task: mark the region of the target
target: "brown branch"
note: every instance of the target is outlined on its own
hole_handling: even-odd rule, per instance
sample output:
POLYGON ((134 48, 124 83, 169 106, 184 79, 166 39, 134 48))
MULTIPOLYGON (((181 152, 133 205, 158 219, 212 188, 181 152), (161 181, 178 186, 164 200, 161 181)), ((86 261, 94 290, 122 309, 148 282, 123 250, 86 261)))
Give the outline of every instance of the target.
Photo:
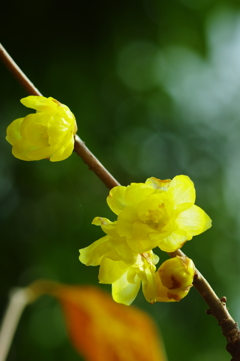
POLYGON ((15 62, 2 45, 1 43, 0 46, 0 58, 5 65, 14 77, 26 91, 28 94, 33 95, 41 96, 42 95, 38 90, 33 84, 22 71, 15 62))
MULTIPOLYGON (((231 316, 226 306, 227 301, 226 297, 219 298, 214 291, 208 282, 199 271, 195 268, 195 274, 193 284, 201 296, 210 308, 206 312, 206 313, 213 316, 217 319, 218 323, 222 330, 222 332, 225 337, 227 341, 226 349, 233 357, 231 361, 240 361, 240 331, 237 324, 231 316)), ((168 254, 172 257, 179 256, 186 256, 180 249, 174 252, 168 254)))
MULTIPOLYGON (((230 315, 226 306, 226 298, 219 299, 207 281, 196 268, 193 285, 210 308, 206 313, 213 315, 217 320, 220 327, 222 328, 223 334, 226 338, 227 342, 227 350, 233 357, 231 361, 240 361, 240 332, 237 324, 230 315)), ((75 151, 83 160, 95 173, 108 188, 110 189, 116 186, 121 185, 116 180, 89 150, 81 139, 76 134, 75 139, 75 151)), ((0 50, 0 55, 1 59, 14 76, 30 95, 42 95, 34 86, 9 55, 1 45, 0 50)), ((176 255, 185 256, 181 250, 176 250, 178 251, 168 254, 172 257, 175 257, 176 255)))
POLYGON ((83 160, 89 167, 90 170, 94 171, 94 172, 106 186, 110 189, 116 186, 120 185, 117 181, 107 170, 98 160, 85 145, 83 141, 80 139, 78 135, 76 135, 75 138, 75 145, 74 149, 75 151, 83 160))

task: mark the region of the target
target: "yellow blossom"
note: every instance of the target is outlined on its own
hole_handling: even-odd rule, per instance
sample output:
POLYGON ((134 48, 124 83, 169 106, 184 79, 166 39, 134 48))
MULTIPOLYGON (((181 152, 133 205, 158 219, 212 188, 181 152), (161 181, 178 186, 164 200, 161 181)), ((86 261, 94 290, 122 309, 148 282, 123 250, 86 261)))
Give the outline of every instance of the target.
POLYGON ((150 302, 154 302, 156 298, 155 292, 157 288, 155 271, 159 258, 151 251, 140 254, 134 253, 129 247, 126 241, 125 237, 119 237, 116 231, 116 223, 103 218, 97 217, 93 220, 93 224, 97 225, 101 225, 103 229, 108 232, 108 235, 100 239, 89 246, 80 250, 80 261, 85 264, 95 266, 100 265, 99 274, 99 283, 112 284, 112 293, 114 301, 127 305, 131 304, 136 297, 142 282, 142 287, 145 298, 150 302))
POLYGON ((63 160, 67 158, 71 155, 74 148, 74 136, 77 130, 77 126, 75 118, 73 114, 67 106, 50 97, 49 99, 41 96, 29 96, 20 100, 22 104, 29 108, 35 109, 37 112, 15 120, 8 126, 6 140, 13 146, 12 151, 13 155, 17 158, 27 161, 46 159, 46 158, 53 162, 63 160))
POLYGON ((191 286, 195 269, 192 261, 186 257, 175 257, 164 262, 157 271, 155 265, 159 262, 159 257, 150 251, 139 254, 132 251, 129 247, 125 237, 120 237, 117 232, 117 222, 110 222, 107 218, 96 217, 92 223, 101 226, 104 232, 108 234, 87 247, 80 250, 80 261, 87 266, 95 266, 100 265, 99 274, 99 283, 112 284, 112 296, 115 301, 126 305, 130 305, 136 297, 142 283, 142 292, 149 303, 159 302, 173 302, 178 301, 187 295, 191 286))
POLYGON ((130 248, 137 253, 143 253, 158 246, 162 250, 166 252, 172 252, 182 247, 185 242, 192 239, 192 237, 201 233, 211 227, 211 220, 207 214, 199 207, 194 205, 196 196, 193 182, 187 176, 181 175, 169 180, 161 180, 154 178, 150 178, 144 183, 133 183, 128 187, 120 186, 114 187, 107 198, 107 202, 112 211, 118 216, 116 228, 120 237, 125 237, 130 248))
POLYGON ((99 274, 100 283, 112 284, 112 294, 115 301, 128 305, 134 300, 142 284, 143 293, 147 301, 151 303, 158 302, 177 302, 187 295, 192 285, 195 270, 193 262, 186 257, 178 257, 165 261, 156 272, 156 265, 159 259, 151 250, 158 246, 162 251, 172 252, 181 247, 186 241, 208 229, 211 225, 211 220, 203 210, 195 205, 195 191, 193 183, 188 176, 176 176, 173 180, 159 180, 155 178, 150 178, 144 183, 132 183, 129 187, 118 186, 112 189, 107 199, 108 205, 117 216, 117 220, 113 222, 105 218, 95 217, 92 223, 101 227, 106 235, 89 246, 80 250, 80 261, 85 264, 95 266, 100 265, 99 274))

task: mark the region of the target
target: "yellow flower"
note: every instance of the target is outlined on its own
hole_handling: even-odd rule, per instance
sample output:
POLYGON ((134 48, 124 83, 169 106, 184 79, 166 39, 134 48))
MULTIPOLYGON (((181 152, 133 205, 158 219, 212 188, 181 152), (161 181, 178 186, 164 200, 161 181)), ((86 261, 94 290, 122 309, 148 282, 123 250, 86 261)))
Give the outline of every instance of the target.
POLYGON ((97 217, 93 220, 93 224, 102 226, 109 234, 85 248, 80 250, 80 261, 85 264, 95 266, 100 265, 99 274, 99 283, 112 284, 112 296, 115 301, 126 305, 130 305, 136 297, 142 283, 143 293, 148 302, 155 302, 156 298, 157 283, 155 271, 159 258, 151 251, 140 254, 134 253, 129 247, 124 236, 120 238, 116 232, 116 222, 112 223, 104 218, 97 217))
POLYGON ((200 208, 194 204, 196 198, 194 185, 190 178, 181 174, 170 180, 161 180, 154 178, 150 178, 144 183, 133 183, 128 187, 120 186, 114 187, 107 198, 107 202, 112 211, 118 216, 117 221, 116 230, 120 237, 125 237, 130 248, 137 253, 143 253, 158 246, 162 250, 166 252, 172 252, 182 247, 185 242, 192 239, 192 237, 201 233, 211 227, 211 220, 207 214, 200 208))
POLYGON ((96 217, 92 223, 96 225, 100 225, 107 235, 87 247, 80 250, 80 261, 87 266, 95 266, 100 265, 99 274, 99 282, 105 284, 112 284, 112 296, 115 301, 126 305, 130 305, 136 297, 141 286, 144 295, 147 301, 151 303, 158 302, 173 302, 178 301, 187 295, 191 287, 195 270, 193 262, 188 257, 175 257, 164 262, 157 271, 155 265, 159 262, 159 257, 150 251, 139 254, 132 251, 129 247, 125 237, 120 237, 116 232, 117 222, 111 222, 105 218, 96 217))
POLYGON ((195 270, 193 262, 186 257, 178 257, 165 261, 157 271, 155 266, 159 259, 151 250, 158 246, 162 251, 172 252, 181 247, 186 241, 208 229, 211 225, 211 220, 203 210, 195 205, 195 191, 193 183, 188 176, 177 176, 172 180, 159 180, 155 178, 150 178, 144 183, 132 183, 129 187, 118 186, 112 189, 107 199, 108 205, 117 216, 117 220, 113 222, 105 218, 95 217, 92 223, 100 226, 106 235, 89 246, 80 250, 80 261, 85 264, 95 266, 100 265, 99 274, 100 283, 112 284, 112 294, 115 301, 127 305, 131 304, 137 295, 141 285, 146 300, 151 303, 158 302, 177 302, 187 295, 192 285, 195 270))
POLYGON ((187 295, 192 285, 195 272, 195 267, 193 261, 186 256, 182 257, 177 256, 162 263, 158 270, 156 274, 157 280, 157 296, 156 300, 162 302, 166 302, 167 297, 167 302, 174 301, 179 301, 187 295))
POLYGON ((36 109, 36 113, 30 114, 23 118, 19 118, 15 120, 8 126, 6 139, 13 147, 12 152, 15 157, 26 161, 38 160, 48 158, 52 162, 64 160, 70 156, 74 148, 74 136, 77 130, 77 126, 75 118, 73 114, 67 106, 52 98, 47 98, 40 96, 30 96, 20 100, 22 104, 29 108, 36 109))

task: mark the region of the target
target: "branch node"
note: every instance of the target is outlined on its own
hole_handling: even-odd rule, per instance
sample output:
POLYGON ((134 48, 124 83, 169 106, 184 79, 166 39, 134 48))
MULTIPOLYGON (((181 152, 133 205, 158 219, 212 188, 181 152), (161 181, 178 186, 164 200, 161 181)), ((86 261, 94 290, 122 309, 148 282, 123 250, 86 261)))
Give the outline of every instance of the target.
POLYGON ((220 298, 220 300, 225 306, 226 304, 227 300, 228 299, 224 296, 220 298))
MULTIPOLYGON (((222 320, 218 322, 218 325, 221 327, 223 327, 221 326, 229 320, 227 318, 223 318, 222 320)), ((232 331, 228 332, 231 333, 231 332, 232 331)))

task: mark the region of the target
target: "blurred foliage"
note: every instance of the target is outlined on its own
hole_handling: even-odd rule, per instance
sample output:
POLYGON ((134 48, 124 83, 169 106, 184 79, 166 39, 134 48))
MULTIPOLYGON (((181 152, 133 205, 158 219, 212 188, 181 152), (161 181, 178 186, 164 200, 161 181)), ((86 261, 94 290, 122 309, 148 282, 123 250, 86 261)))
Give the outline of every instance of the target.
MULTIPOLYGON (((112 361, 130 361, 134 360, 151 361, 167 361, 164 346, 162 342, 160 333, 157 330, 155 324, 147 314, 133 306, 129 307, 114 302, 110 294, 105 293, 99 288, 91 286, 70 286, 46 280, 37 281, 30 285, 28 289, 37 297, 43 294, 48 294, 54 296, 61 306, 64 316, 69 337, 74 347, 80 354, 85 356, 86 360, 97 361, 107 360, 112 361)), ((48 340, 51 340, 51 336, 48 331, 48 340)), ((37 323, 41 323, 40 318, 37 323)))
MULTIPOLYGON (((104 1, 82 0, 74 2, 14 0, 1 5, 2 43, 22 69, 45 96, 51 96, 68 105, 77 117, 80 136, 94 153, 122 184, 126 185, 133 181, 145 181, 146 177, 171 178, 178 174, 188 174, 196 184, 197 202, 213 219, 213 228, 185 245, 183 249, 209 281, 219 296, 227 296, 229 309, 236 321, 240 318, 239 262, 240 248, 239 184, 240 180, 239 156, 240 152, 240 5, 238 1, 196 0, 160 0, 104 1)), ((1 242, 0 247, 1 284, 0 299, 2 313, 6 306, 9 290, 16 286, 24 286, 38 278, 47 278, 66 283, 97 284, 97 269, 83 266, 78 260, 78 249, 88 245, 101 236, 101 231, 90 224, 95 215, 114 219, 105 203, 108 190, 75 154, 62 163, 52 164, 46 161, 28 163, 12 158, 9 144, 4 140, 6 127, 13 119, 26 115, 27 111, 18 100, 27 95, 4 67, 0 65, 1 90, 0 197, 1 242)), ((176 304, 147 304, 140 294, 135 304, 153 316, 161 328, 169 361, 188 359, 194 361, 216 359, 220 361, 229 361, 223 337, 216 321, 203 313, 207 307, 193 288, 187 298, 176 304)), ((44 298, 27 310, 21 322, 9 357, 11 361, 28 359, 52 361, 76 360, 80 357, 73 351, 62 329, 60 313, 51 299, 44 298), (52 338, 45 336, 50 329, 52 338)), ((167 256, 160 253, 162 261, 167 256)), ((101 286, 109 291, 109 286, 101 286)))

